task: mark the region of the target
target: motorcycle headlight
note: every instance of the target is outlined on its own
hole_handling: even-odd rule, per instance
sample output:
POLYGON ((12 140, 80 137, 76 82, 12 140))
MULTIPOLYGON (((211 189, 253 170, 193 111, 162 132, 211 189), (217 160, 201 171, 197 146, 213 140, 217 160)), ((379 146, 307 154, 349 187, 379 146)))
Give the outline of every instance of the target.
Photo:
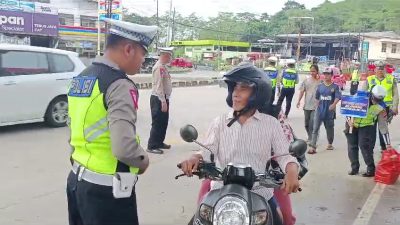
POLYGON ((211 222, 212 220, 212 215, 213 211, 212 207, 208 206, 209 205, 202 204, 200 207, 199 212, 199 216, 204 220, 211 222))
POLYGON ((252 217, 252 225, 261 225, 266 224, 268 217, 267 211, 263 210, 264 211, 259 211, 254 213, 252 217))
POLYGON ((250 220, 248 207, 246 201, 238 197, 234 196, 227 196, 219 200, 214 209, 213 225, 249 225, 250 220))

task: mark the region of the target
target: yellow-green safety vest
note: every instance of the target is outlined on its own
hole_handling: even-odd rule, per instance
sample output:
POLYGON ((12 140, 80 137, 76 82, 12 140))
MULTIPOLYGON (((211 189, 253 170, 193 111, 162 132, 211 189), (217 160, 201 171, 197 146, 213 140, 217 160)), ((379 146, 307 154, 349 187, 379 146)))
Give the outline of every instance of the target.
POLYGON ((284 88, 295 88, 296 82, 298 78, 296 77, 298 76, 296 70, 292 69, 285 69, 287 70, 283 71, 282 79, 282 83, 284 88))
POLYGON ((359 81, 360 79, 359 75, 359 71, 360 70, 356 69, 352 72, 352 81, 359 81))
POLYGON ((277 69, 274 67, 269 66, 269 67, 264 68, 264 70, 269 78, 271 79, 272 87, 275 88, 276 86, 277 81, 278 73, 277 69))
POLYGON ((392 106, 393 104, 393 92, 394 78, 391 74, 387 74, 385 78, 381 81, 378 79, 376 75, 369 76, 367 79, 368 81, 369 91, 371 91, 373 86, 377 85, 381 85, 382 86, 386 89, 387 93, 385 99, 384 97, 384 101, 388 106, 392 106))
POLYGON ((374 104, 376 105, 372 105, 368 108, 367 117, 365 118, 354 118, 354 127, 359 128, 365 127, 368 126, 373 126, 375 123, 380 112, 381 112, 386 109, 382 106, 378 104, 374 104))
MULTIPOLYGON (((103 95, 99 88, 99 82, 96 76, 78 76, 73 79, 68 95, 69 110, 71 137, 70 143, 74 150, 71 157, 85 168, 98 173, 105 174, 115 174, 117 169, 118 161, 116 157, 112 154, 109 126, 107 118, 107 111, 105 107, 103 95)), ((137 174, 140 169, 130 167, 130 172, 137 174)))

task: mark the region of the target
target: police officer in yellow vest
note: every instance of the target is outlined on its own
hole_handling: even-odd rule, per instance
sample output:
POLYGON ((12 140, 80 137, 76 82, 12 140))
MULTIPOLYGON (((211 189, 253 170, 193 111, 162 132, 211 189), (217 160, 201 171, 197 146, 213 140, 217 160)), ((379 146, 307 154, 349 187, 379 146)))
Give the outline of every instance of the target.
POLYGON ((295 85, 298 84, 299 80, 298 74, 295 68, 295 64, 294 62, 290 62, 289 64, 288 62, 288 69, 284 70, 283 69, 281 80, 282 87, 279 98, 277 104, 277 105, 281 106, 285 98, 286 98, 286 108, 285 112, 286 118, 290 112, 292 100, 295 92, 295 85))
POLYGON ((377 85, 372 88, 370 96, 370 106, 369 106, 366 118, 354 118, 356 119, 347 121, 345 133, 347 138, 348 148, 348 156, 351 163, 351 168, 349 175, 357 175, 360 167, 358 153, 360 149, 364 159, 367 169, 363 176, 366 177, 373 177, 375 173, 375 165, 373 155, 373 150, 375 145, 376 133, 375 123, 378 122, 379 131, 383 134, 383 138, 386 145, 390 148, 390 140, 388 128, 386 120, 386 105, 383 100, 386 95, 386 89, 379 85, 377 85), (350 127, 353 127, 352 133, 348 132, 350 127))
POLYGON ((98 58, 80 74, 73 79, 68 93, 69 107, 70 144, 73 151, 71 157, 73 167, 67 181, 67 191, 69 218, 69 225, 107 225, 112 224, 137 225, 138 221, 135 188, 138 174, 143 174, 150 163, 147 154, 140 145, 140 141, 136 133, 136 125, 138 105, 138 90, 134 82, 129 79, 127 74, 133 75, 139 72, 142 63, 148 47, 152 42, 157 31, 157 26, 144 26, 126 22, 107 19, 105 21, 111 25, 104 56, 98 58))
POLYGON ((359 62, 355 62, 354 64, 354 68, 352 74, 352 78, 350 79, 354 82, 359 82, 360 80, 359 68, 360 64, 359 62))
MULTIPOLYGON (((386 74, 384 62, 380 61, 376 63, 376 75, 369 76, 367 79, 368 80, 367 85, 369 91, 371 90, 373 86, 378 85, 382 86, 386 89, 387 93, 385 99, 384 97, 384 101, 394 114, 395 115, 399 114, 398 113, 399 100, 399 96, 397 84, 397 80, 390 74, 386 74)), ((382 135, 379 132, 380 142, 380 143, 382 150, 385 150, 386 148, 382 135)))
POLYGON ((355 62, 351 78, 350 94, 353 95, 357 93, 358 88, 360 80, 359 68, 360 64, 359 62, 355 62))
POLYGON ((267 76, 271 79, 272 89, 271 104, 275 101, 276 90, 278 74, 278 71, 276 67, 277 59, 278 58, 273 56, 268 58, 268 66, 264 68, 264 70, 267 76))

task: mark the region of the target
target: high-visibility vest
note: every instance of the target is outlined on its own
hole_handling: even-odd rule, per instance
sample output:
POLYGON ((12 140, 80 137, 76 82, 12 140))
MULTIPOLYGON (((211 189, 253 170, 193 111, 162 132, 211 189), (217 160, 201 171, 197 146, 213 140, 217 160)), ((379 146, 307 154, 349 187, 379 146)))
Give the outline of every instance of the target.
MULTIPOLYGON (((70 122, 71 138, 70 143, 74 150, 72 154, 72 159, 91 171, 103 174, 114 174, 117 172, 130 172, 137 174, 139 170, 138 168, 129 167, 123 163, 124 171, 117 171, 118 166, 122 163, 112 154, 109 126, 107 118, 108 113, 104 101, 104 91, 99 90, 101 85, 106 85, 105 91, 113 81, 120 79, 124 79, 125 74, 119 74, 115 70, 109 69, 103 66, 92 64, 78 76, 74 78, 69 89, 68 96, 68 103, 70 122), (109 79, 109 77, 114 79, 109 82, 99 81, 102 79, 109 79)), ((140 142, 137 136, 136 141, 140 142)))
POLYGON ((368 81, 369 91, 371 91, 373 86, 377 85, 381 85, 382 86, 386 89, 387 93, 384 99, 384 103, 385 101, 386 105, 391 106, 393 105, 393 92, 394 78, 391 74, 387 74, 385 78, 383 80, 379 80, 376 75, 369 76, 367 79, 368 81))
POLYGON ((264 69, 264 70, 267 75, 271 80, 272 86, 273 88, 276 87, 277 80, 278 74, 278 72, 276 68, 270 66, 265 68, 264 69))
POLYGON ((358 69, 355 69, 352 73, 352 79, 350 80, 355 81, 359 81, 360 80, 359 73, 358 69))
POLYGON ((366 118, 354 118, 354 127, 359 128, 365 127, 368 126, 373 126, 377 120, 378 116, 381 111, 385 110, 385 105, 378 104, 374 104, 374 105, 369 106, 366 118))
POLYGON ((297 74, 296 70, 292 69, 287 69, 283 71, 282 79, 282 83, 284 88, 295 88, 296 82, 298 78, 298 74, 297 74))

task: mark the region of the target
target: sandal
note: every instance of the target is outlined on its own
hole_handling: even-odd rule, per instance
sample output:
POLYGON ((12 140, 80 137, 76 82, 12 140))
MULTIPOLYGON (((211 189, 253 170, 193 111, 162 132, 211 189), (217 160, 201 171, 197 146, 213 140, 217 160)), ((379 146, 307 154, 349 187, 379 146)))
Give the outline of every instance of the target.
POLYGON ((325 149, 328 150, 334 150, 334 147, 331 145, 327 145, 329 146, 325 149))
POLYGON ((316 154, 317 153, 316 149, 312 148, 311 147, 308 151, 308 154, 316 154))

